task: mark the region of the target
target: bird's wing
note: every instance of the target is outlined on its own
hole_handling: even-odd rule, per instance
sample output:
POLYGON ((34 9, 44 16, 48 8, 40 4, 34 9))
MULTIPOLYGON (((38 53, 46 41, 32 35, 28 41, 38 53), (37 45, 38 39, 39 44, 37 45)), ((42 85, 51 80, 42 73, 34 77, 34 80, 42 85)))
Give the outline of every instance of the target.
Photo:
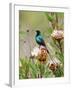
POLYGON ((42 36, 40 35, 37 37, 40 42, 44 45, 45 45, 45 43, 42 36))

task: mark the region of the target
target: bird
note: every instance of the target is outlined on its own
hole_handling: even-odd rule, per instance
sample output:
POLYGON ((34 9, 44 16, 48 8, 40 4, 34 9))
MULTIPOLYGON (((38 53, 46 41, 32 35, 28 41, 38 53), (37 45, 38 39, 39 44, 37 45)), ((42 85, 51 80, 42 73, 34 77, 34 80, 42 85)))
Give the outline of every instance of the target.
POLYGON ((40 46, 44 46, 46 49, 49 54, 49 52, 47 48, 44 40, 42 36, 40 31, 38 30, 36 30, 36 34, 35 39, 38 45, 40 46))

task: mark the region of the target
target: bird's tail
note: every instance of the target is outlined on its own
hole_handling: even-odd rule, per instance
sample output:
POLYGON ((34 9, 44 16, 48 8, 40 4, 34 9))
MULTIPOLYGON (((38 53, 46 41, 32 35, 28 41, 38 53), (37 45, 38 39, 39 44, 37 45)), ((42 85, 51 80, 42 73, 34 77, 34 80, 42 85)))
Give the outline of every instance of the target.
POLYGON ((49 53, 49 50, 47 48, 47 53, 49 53))
POLYGON ((47 51, 48 54, 49 52, 49 51, 46 46, 45 47, 47 51))

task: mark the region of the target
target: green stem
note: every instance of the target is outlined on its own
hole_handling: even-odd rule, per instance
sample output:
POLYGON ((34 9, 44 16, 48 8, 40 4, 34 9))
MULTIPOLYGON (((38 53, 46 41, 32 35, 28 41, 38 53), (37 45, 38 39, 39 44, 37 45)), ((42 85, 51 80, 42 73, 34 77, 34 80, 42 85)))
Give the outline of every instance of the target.
POLYGON ((60 40, 58 40, 60 52, 62 53, 62 49, 61 45, 60 40))

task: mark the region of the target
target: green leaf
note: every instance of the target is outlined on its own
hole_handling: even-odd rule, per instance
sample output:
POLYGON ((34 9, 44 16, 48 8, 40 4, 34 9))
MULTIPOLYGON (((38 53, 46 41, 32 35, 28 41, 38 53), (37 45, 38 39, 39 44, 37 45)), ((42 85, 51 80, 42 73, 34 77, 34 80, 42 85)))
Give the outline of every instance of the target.
POLYGON ((53 20, 53 16, 49 15, 46 11, 45 14, 48 20, 52 22, 53 20))
POLYGON ((64 57, 63 53, 57 52, 56 50, 55 54, 58 59, 64 64, 64 57))
POLYGON ((37 70, 35 64, 31 63, 29 64, 31 72, 33 78, 36 78, 37 76, 37 70))
POLYGON ((55 77, 63 77, 64 75, 64 69, 59 66, 55 72, 54 73, 55 77))

